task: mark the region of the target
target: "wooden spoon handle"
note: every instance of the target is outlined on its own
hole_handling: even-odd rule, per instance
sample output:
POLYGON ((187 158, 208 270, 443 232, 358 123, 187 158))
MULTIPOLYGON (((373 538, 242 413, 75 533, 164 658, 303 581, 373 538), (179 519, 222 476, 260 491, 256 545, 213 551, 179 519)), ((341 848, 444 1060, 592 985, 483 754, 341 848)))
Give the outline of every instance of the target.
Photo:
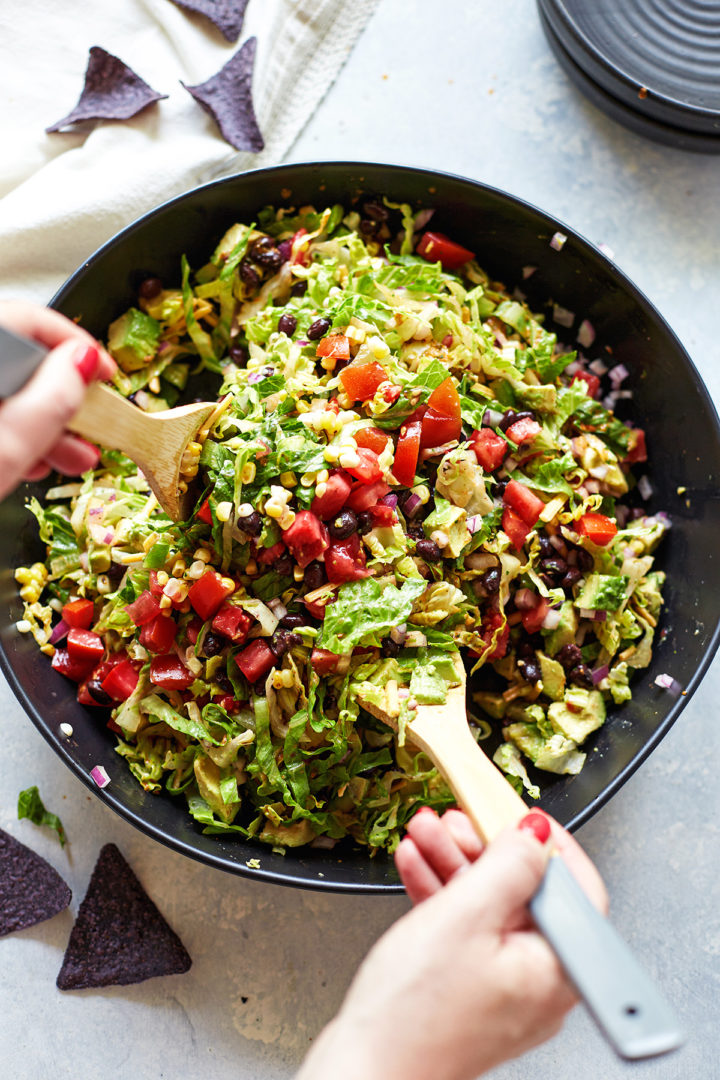
POLYGON ((518 822, 529 809, 504 776, 474 740, 463 715, 461 724, 438 725, 430 707, 425 715, 422 705, 416 716, 408 725, 408 732, 412 738, 428 755, 449 784, 458 803, 469 816, 477 832, 486 843, 493 839, 504 827, 518 822))
POLYGON ((135 456, 146 440, 152 440, 152 432, 145 413, 105 384, 95 382, 89 386, 80 409, 67 425, 69 429, 93 442, 128 453, 128 456, 135 456))

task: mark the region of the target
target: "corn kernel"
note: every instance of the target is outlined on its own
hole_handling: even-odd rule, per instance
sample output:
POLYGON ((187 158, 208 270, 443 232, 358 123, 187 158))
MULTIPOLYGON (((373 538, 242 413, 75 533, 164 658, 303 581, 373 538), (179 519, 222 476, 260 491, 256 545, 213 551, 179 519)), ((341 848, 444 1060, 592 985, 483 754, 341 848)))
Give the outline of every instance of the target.
POLYGON ((309 411, 309 405, 300 399, 296 399, 296 410, 298 414, 302 414, 309 411))
POLYGON ((427 504, 430 498, 430 493, 429 488, 425 485, 419 485, 417 488, 413 488, 413 493, 418 496, 422 505, 427 504))
POLYGON ((287 669, 281 671, 282 684, 286 688, 290 688, 294 685, 294 681, 293 672, 287 669))
POLYGON ((235 582, 232 578, 226 577, 221 577, 221 583, 223 587, 229 595, 235 592, 236 586, 235 582))
POLYGON ((324 449, 324 459, 330 464, 337 464, 339 456, 339 448, 335 446, 329 445, 324 449))
POLYGON ((340 452, 338 459, 340 466, 347 469, 359 466, 361 462, 359 455, 354 450, 345 450, 340 452))
POLYGON ((322 368, 329 372, 334 371, 336 364, 336 358, 333 356, 328 356, 322 358, 320 362, 322 368))
POLYGON ((238 518, 244 518, 250 516, 253 512, 253 506, 249 503, 243 503, 238 506, 237 510, 237 514, 238 518))
POLYGON ((192 580, 197 580, 204 574, 206 566, 205 562, 201 560, 196 560, 191 564, 186 573, 187 577, 192 580))
POLYGON ((167 584, 169 580, 169 576, 167 572, 163 570, 159 570, 157 573, 157 577, 156 579, 159 586, 163 587, 167 584))
POLYGON ((353 403, 346 393, 342 390, 340 390, 337 397, 338 403, 343 409, 349 409, 353 403))
POLYGON ((318 473, 316 478, 318 482, 322 483, 326 483, 329 479, 329 472, 327 469, 323 469, 318 473))
POLYGON ((159 600, 159 605, 162 610, 166 610, 172 608, 172 603, 169 597, 162 595, 159 600))
POLYGON ((192 440, 187 445, 184 452, 190 454, 195 455, 199 455, 202 451, 202 446, 199 442, 192 440))
POLYGON ((265 514, 275 520, 279 520, 283 515, 283 509, 279 506, 268 501, 265 507, 265 514))
POLYGON ((178 492, 184 493, 188 491, 188 486, 185 481, 181 479, 178 483, 178 492))
POLYGON ((321 498, 325 495, 327 488, 327 483, 318 483, 315 491, 316 497, 321 498))
POLYGON ((245 568, 245 572, 251 576, 257 573, 258 567, 257 562, 252 558, 248 560, 245 568))
POLYGON ((358 344, 362 344, 365 340, 366 332, 363 328, 350 325, 345 329, 345 335, 352 341, 358 344))
POLYGON ((294 523, 296 516, 294 511, 286 509, 279 520, 280 528, 284 531, 290 528, 293 523, 294 523))
POLYGON ((437 545, 441 549, 447 546, 449 542, 449 538, 445 532, 441 530, 436 530, 431 533, 431 538, 437 545))
POLYGON ((27 619, 22 619, 15 623, 18 632, 23 634, 32 632, 32 625, 27 619))
POLYGON ((96 585, 98 593, 103 595, 108 593, 113 589, 109 578, 105 573, 97 576, 96 585))
POLYGON ((302 487, 311 487, 319 476, 321 474, 317 474, 310 472, 303 474, 300 479, 300 483, 302 487))
POLYGON ((297 485, 297 477, 293 471, 288 471, 280 474, 280 482, 286 487, 293 487, 297 485))
POLYGON ((293 569, 293 577, 296 582, 301 582, 304 578, 304 569, 296 565, 293 569))
POLYGON ((252 462, 247 462, 243 467, 241 471, 241 482, 244 484, 249 484, 253 482, 256 475, 256 465, 252 462))
POLYGON ((187 566, 184 557, 178 556, 175 560, 172 567, 172 576, 176 578, 182 577, 186 570, 187 566))
POLYGON ((233 503, 229 501, 219 502, 216 508, 216 515, 219 522, 225 523, 230 519, 233 508, 233 503))
POLYGON ((212 558, 211 554, 206 548, 200 547, 194 552, 193 557, 193 561, 200 561, 204 563, 209 563, 212 558))
POLYGON ((275 670, 272 676, 272 684, 273 688, 277 690, 282 689, 284 685, 282 677, 282 672, 275 670))
POLYGON ((385 341, 378 337, 372 337, 368 343, 375 359, 380 360, 388 357, 390 350, 385 341))

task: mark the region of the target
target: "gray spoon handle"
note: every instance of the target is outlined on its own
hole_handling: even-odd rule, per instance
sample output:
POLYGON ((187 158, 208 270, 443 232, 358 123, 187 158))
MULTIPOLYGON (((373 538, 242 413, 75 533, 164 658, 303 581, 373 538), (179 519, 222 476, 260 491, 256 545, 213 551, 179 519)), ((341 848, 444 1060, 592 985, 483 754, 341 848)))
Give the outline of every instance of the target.
POLYGON ((48 352, 47 347, 16 334, 5 327, 0 326, 0 398, 4 399, 19 391, 31 377, 48 352))
POLYGON ((555 855, 550 860, 543 882, 529 905, 534 920, 558 956, 567 974, 611 1044, 623 1058, 636 1059, 662 1054, 681 1046, 683 1039, 676 1017, 663 996, 641 967, 629 948, 608 920, 603 917, 591 903, 561 858, 555 855))

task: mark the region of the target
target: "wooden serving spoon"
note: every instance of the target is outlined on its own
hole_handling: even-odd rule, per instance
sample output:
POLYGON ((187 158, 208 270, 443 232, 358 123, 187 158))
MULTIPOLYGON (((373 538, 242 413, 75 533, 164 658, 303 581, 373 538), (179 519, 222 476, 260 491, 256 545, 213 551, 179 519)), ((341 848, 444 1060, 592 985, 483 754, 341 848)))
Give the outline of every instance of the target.
POLYGON ((203 402, 155 412, 145 412, 103 383, 94 383, 89 386, 81 408, 67 425, 70 430, 109 449, 119 450, 136 463, 143 473, 163 510, 175 521, 187 519, 192 509, 193 494, 180 488, 180 472, 183 452, 217 407, 217 403, 203 402))
MULTIPOLYGON (((551 855, 542 884, 529 905, 536 924, 555 951, 566 972, 609 1042, 622 1057, 636 1059, 662 1054, 681 1045, 683 1038, 672 1010, 614 928, 591 903, 559 854, 551 855)), ((419 705, 405 727, 406 737, 426 752, 446 780, 483 841, 490 842, 503 828, 516 823, 529 812, 526 804, 473 738, 466 720, 466 672, 458 652, 454 657, 460 685, 450 688, 443 705, 419 705)), ((398 713, 386 690, 385 698, 388 708, 382 708, 358 695, 358 702, 368 713, 397 730, 398 713)))

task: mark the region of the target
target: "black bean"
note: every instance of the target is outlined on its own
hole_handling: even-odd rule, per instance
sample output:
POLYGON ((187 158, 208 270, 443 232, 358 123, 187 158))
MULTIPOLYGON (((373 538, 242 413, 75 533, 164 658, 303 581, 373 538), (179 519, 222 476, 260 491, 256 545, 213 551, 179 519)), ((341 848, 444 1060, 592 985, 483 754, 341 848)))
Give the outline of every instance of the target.
POLYGON ((285 312, 280 318, 278 322, 278 331, 290 337, 293 335, 297 327, 297 318, 293 315, 287 312, 285 312))
POLYGON ((538 536, 540 554, 542 558, 552 558, 554 555, 554 548, 547 536, 538 536))
POLYGON ((327 581, 324 565, 318 561, 311 561, 305 569, 303 581, 308 591, 312 591, 322 586, 327 581))
POLYGON ((331 536, 337 539, 345 539, 355 533, 358 528, 358 519, 356 514, 350 509, 345 509, 340 511, 338 515, 328 523, 328 530, 331 536))
POLYGON ((383 223, 388 220, 389 212, 387 208, 381 204, 373 201, 368 201, 363 205, 363 209, 366 216, 374 221, 383 223))
POLYGON ((325 711, 336 708, 337 703, 337 696, 332 690, 328 689, 325 694, 323 700, 323 708, 325 711))
POLYGON ((236 523, 238 528, 249 535, 255 537, 259 536, 262 531, 263 525, 263 520, 261 515, 256 511, 252 511, 249 515, 242 517, 238 517, 236 523))
POLYGON ((407 489, 397 492, 398 503, 398 507, 402 510, 406 503, 413 493, 410 489, 407 489))
MULTIPOLYGON (((373 527, 373 523, 371 515, 366 511, 362 511, 357 515, 358 523, 357 528, 360 535, 366 535, 373 527)), ((408 530, 410 536, 410 530, 408 530)))
POLYGON ((588 689, 592 689, 594 685, 591 672, 589 668, 586 664, 582 663, 573 668, 569 674, 569 680, 577 685, 588 689))
POLYGON ((442 557, 441 551, 437 544, 431 539, 424 538, 416 542, 416 553, 427 562, 434 563, 440 561, 442 557))
POLYGON ((260 278, 258 273, 252 265, 245 259, 240 262, 238 270, 240 279, 250 291, 257 289, 260 283, 260 278))
POLYGON ((327 333, 331 326, 331 320, 326 317, 320 317, 311 324, 307 332, 307 338, 311 340, 317 340, 321 338, 327 333))
POLYGON ((503 416, 498 425, 498 426, 502 431, 506 431, 515 421, 518 415, 514 409, 507 409, 503 414, 503 416))
POLYGON ((225 640, 219 635, 212 632, 207 632, 203 640, 202 647, 203 654, 207 657, 211 657, 220 653, 226 644, 225 640))
POLYGON ((425 534, 423 526, 418 522, 410 522, 407 527, 407 536, 417 541, 425 538, 425 534))
POLYGON ((280 621, 279 625, 283 628, 290 630, 293 630, 308 625, 307 616, 294 613, 287 613, 280 621))
POLYGON ((284 260, 275 243, 269 236, 262 236, 254 241, 250 246, 248 250, 248 256, 252 261, 266 269, 276 271, 283 264, 284 260))
POLYGON ((277 657, 281 657, 292 648, 302 643, 301 638, 296 634, 285 628, 278 627, 273 634, 270 641, 270 648, 277 657))
POLYGON ((401 649, 400 644, 393 640, 389 635, 381 639, 381 643, 380 648, 381 656, 388 658, 395 658, 399 656, 401 649))
POLYGON ((499 591, 502 575, 499 567, 491 567, 481 576, 480 581, 485 591, 489 595, 494 595, 499 591))
POLYGON ((292 253, 292 239, 286 239, 278 244, 277 249, 282 259, 283 263, 287 262, 290 258, 292 253))
POLYGON ((520 669, 524 679, 530 683, 536 683, 541 677, 541 669, 536 659, 527 658, 520 666, 520 669))
POLYGON ((565 670, 570 670, 582 663, 582 654, 580 648, 573 642, 562 647, 554 658, 559 661, 565 670))
POLYGON ((103 689, 100 681, 94 679, 87 682, 87 691, 96 703, 103 706, 110 706, 114 704, 112 697, 103 689))
POLYGON ((110 567, 106 573, 111 582, 116 585, 120 582, 126 571, 126 566, 120 564, 112 561, 110 567))
POLYGON ((150 300, 158 296, 163 291, 163 284, 161 279, 155 276, 151 276, 144 279, 140 285, 138 291, 139 297, 146 300, 150 300))
POLYGON ((570 590, 580 579, 582 575, 581 574, 577 567, 569 567, 560 584, 563 589, 570 590))
POLYGON ((231 681, 225 670, 219 669, 214 676, 214 681, 217 683, 218 687, 226 693, 234 693, 234 689, 231 681))
POLYGON ((519 658, 527 658, 533 656, 535 651, 533 645, 527 638, 519 639, 516 649, 516 652, 519 658))
POLYGON ((307 282, 303 280, 300 280, 294 283, 290 291, 291 296, 296 297, 303 297, 307 291, 307 282))
POLYGON ((541 566, 543 571, 549 574, 554 575, 564 574, 567 570, 567 563, 558 554, 553 557, 542 559, 541 566))
POLYGON ((265 696, 266 690, 266 683, 267 675, 255 681, 252 688, 254 693, 258 696, 265 696))
POLYGON ((249 355, 247 348, 238 342, 235 342, 229 346, 228 354, 231 361, 238 366, 244 366, 247 362, 249 355))
POLYGON ((374 238, 382 226, 382 223, 366 219, 362 219, 359 224, 358 229, 359 235, 369 238, 374 238))
POLYGON ((490 489, 490 493, 493 498, 498 500, 503 498, 507 485, 508 481, 498 481, 491 484, 490 489))
POLYGON ((592 570, 594 564, 594 560, 591 554, 584 549, 578 547, 577 552, 577 565, 581 571, 585 571, 586 572, 592 570))
POLYGON ((279 576, 289 576, 293 573, 294 562, 292 557, 289 552, 285 551, 273 564, 273 569, 279 576))

